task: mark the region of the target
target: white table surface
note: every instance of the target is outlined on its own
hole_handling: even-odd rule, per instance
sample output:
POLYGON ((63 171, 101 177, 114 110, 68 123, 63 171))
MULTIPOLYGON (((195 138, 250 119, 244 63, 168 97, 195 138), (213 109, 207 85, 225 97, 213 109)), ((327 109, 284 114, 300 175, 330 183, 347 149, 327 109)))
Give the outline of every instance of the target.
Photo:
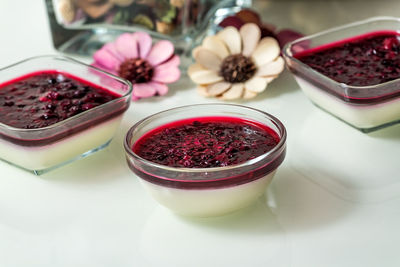
MULTIPOLYGON (((183 266, 291 266, 295 267, 330 266, 352 267, 385 266, 400 266, 400 157, 400 124, 369 135, 363 134, 314 107, 301 92, 289 72, 285 71, 261 96, 243 104, 272 113, 282 120, 288 131, 288 154, 266 194, 254 205, 239 212, 223 217, 203 219, 190 219, 174 215, 154 202, 141 187, 137 179, 129 170, 125 163, 122 141, 127 129, 135 122, 157 111, 186 104, 216 102, 197 95, 192 83, 185 78, 171 87, 167 96, 134 102, 127 113, 117 135, 108 148, 94 155, 38 177, 0 161, 0 267, 39 266, 97 266, 183 266)), ((395 1, 256 1, 256 5, 265 20, 283 27, 289 26, 308 34, 333 26, 376 15, 400 15, 399 3, 395 1)), ((0 0, 0 68, 33 55, 54 53, 43 0, 0 0)))

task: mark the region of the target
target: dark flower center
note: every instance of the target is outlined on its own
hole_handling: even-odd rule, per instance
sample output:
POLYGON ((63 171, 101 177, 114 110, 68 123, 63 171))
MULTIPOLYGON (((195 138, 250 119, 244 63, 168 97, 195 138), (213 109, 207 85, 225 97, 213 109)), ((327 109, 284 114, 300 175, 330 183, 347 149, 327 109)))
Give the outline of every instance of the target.
POLYGON ((119 76, 128 80, 132 82, 133 83, 145 83, 151 80, 153 76, 154 72, 153 66, 149 64, 146 60, 139 58, 132 58, 124 61, 120 66, 118 72, 119 76))
POLYGON ((256 67, 250 58, 244 56, 240 54, 234 54, 236 55, 231 55, 225 58, 221 65, 220 74, 224 79, 226 81, 230 83, 239 83, 244 82, 250 79, 254 75, 256 71, 256 67))

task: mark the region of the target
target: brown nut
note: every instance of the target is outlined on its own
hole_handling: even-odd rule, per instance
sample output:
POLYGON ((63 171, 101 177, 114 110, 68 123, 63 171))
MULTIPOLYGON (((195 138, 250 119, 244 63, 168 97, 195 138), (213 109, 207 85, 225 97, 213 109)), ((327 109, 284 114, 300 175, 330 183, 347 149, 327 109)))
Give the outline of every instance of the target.
POLYGON ((156 28, 157 32, 165 34, 167 34, 171 33, 174 28, 174 25, 172 23, 168 23, 160 21, 156 21, 156 28))
POLYGON ((118 6, 124 7, 128 6, 132 4, 134 0, 111 0, 111 2, 118 6))
POLYGON ((83 10, 88 16, 94 19, 101 17, 103 15, 112 8, 114 4, 112 2, 106 1, 98 1, 94 2, 93 0, 76 0, 75 2, 77 6, 83 10))
POLYGON ((72 1, 70 0, 62 0, 59 2, 58 9, 62 18, 64 22, 69 23, 70 23, 74 20, 76 12, 76 9, 72 1))
POLYGON ((173 6, 174 6, 178 8, 182 8, 184 4, 185 0, 170 0, 170 4, 173 6))

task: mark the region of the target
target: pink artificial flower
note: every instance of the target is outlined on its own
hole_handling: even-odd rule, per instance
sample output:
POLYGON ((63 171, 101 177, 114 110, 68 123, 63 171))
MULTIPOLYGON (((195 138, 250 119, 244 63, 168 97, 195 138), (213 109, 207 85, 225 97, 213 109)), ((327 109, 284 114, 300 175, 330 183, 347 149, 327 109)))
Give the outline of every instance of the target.
POLYGON ((174 54, 174 46, 170 41, 162 40, 152 46, 152 40, 149 34, 142 32, 136 32, 134 33, 125 33, 120 36, 113 42, 105 44, 102 48, 95 52, 93 56, 94 62, 92 65, 126 79, 130 81, 133 85, 132 99, 136 100, 157 95, 165 95, 168 91, 167 84, 177 81, 180 77, 180 71, 178 67, 180 63, 180 57, 174 54))

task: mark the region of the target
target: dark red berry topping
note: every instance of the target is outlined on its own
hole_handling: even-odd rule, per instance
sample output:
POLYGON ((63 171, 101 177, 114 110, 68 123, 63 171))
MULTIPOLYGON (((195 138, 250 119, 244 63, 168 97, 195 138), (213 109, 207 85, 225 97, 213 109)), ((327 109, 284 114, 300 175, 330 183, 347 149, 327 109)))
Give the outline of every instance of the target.
POLYGON ((226 117, 201 117, 192 119, 183 120, 167 124, 148 132, 137 141, 132 148, 135 153, 141 157, 152 162, 173 167, 199 168, 222 167, 242 163, 262 155, 271 150, 279 143, 280 139, 278 135, 270 128, 262 124, 256 122, 238 118, 226 117))
POLYGON ((87 110, 103 104, 119 97, 106 90, 67 74, 52 71, 47 72, 33 73, 4 84, 0 86, 0 122, 13 127, 29 129, 40 128, 45 127, 66 119, 87 110))
POLYGON ((354 86, 366 86, 375 85, 400 78, 400 36, 397 32, 383 31, 381 32, 375 32, 343 41, 315 48, 304 52, 298 53, 295 57, 319 72, 338 82, 354 86))

